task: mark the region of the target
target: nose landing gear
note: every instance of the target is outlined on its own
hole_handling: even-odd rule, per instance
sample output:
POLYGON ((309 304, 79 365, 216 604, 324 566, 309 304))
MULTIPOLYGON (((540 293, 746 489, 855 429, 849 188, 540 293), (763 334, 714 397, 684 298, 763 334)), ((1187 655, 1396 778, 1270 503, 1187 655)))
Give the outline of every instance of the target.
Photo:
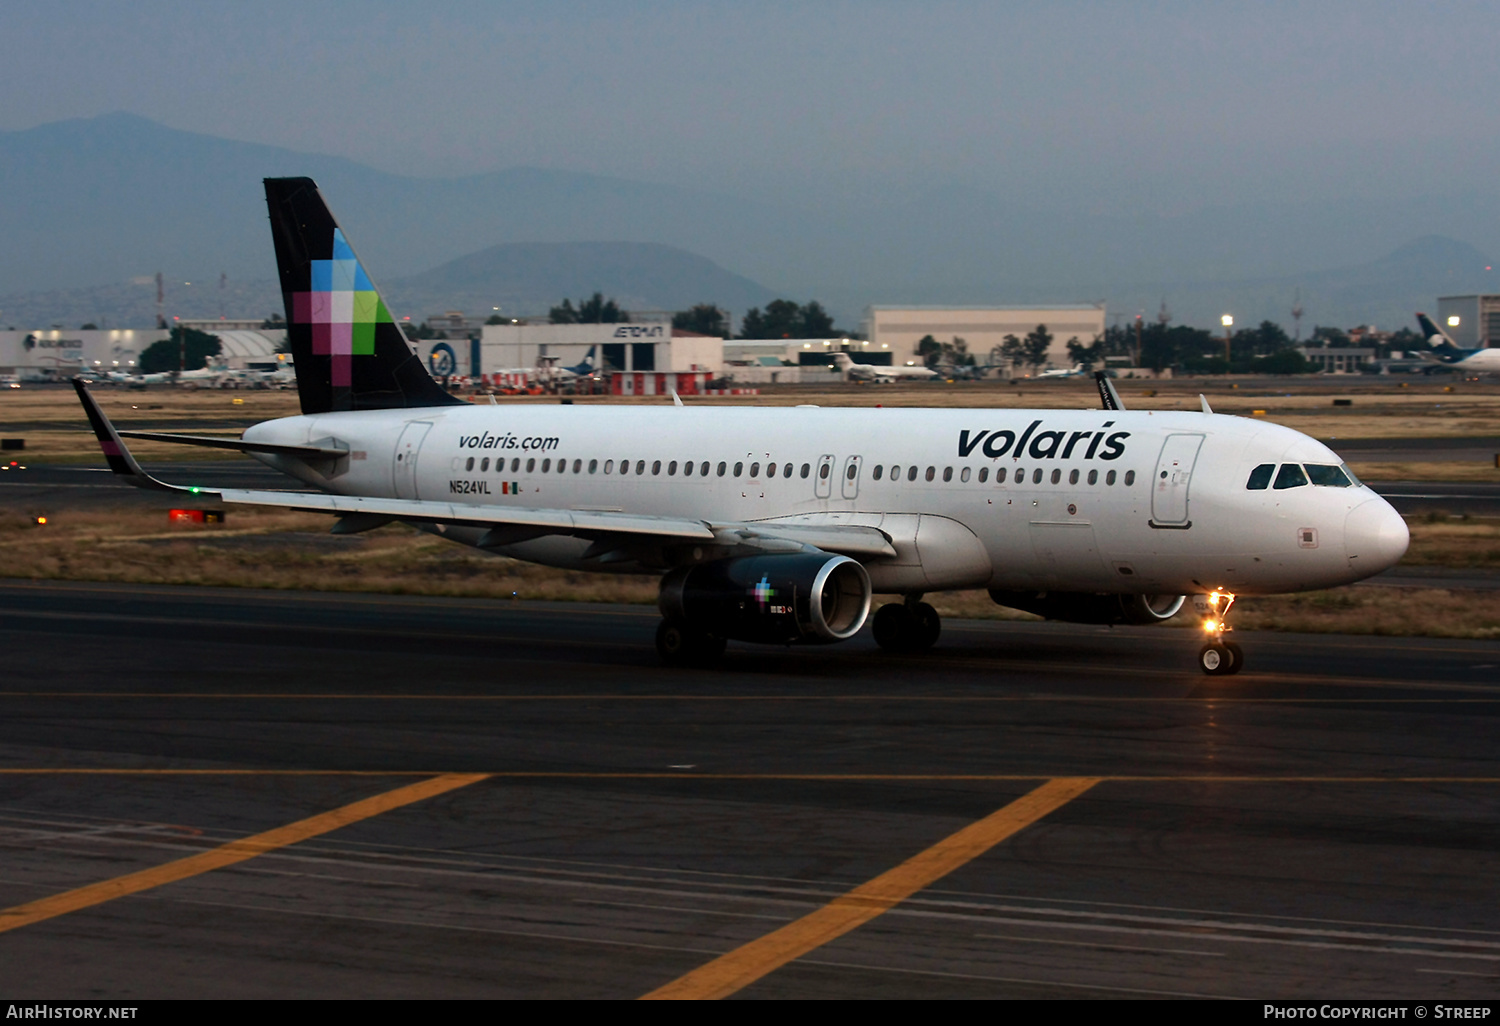
POLYGON ((1199 664, 1204 673, 1211 675, 1231 675, 1239 673, 1244 663, 1243 651, 1235 642, 1225 640, 1224 635, 1233 629, 1225 623, 1225 617, 1236 599, 1232 593, 1216 591, 1207 596, 1207 617, 1202 624, 1210 639, 1199 651, 1199 664))

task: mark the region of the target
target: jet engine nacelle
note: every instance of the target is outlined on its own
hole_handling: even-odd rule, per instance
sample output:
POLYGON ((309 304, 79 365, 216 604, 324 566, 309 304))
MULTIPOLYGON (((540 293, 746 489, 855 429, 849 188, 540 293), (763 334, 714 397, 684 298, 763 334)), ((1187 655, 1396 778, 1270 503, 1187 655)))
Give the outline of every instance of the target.
POLYGON ((1108 624, 1154 624, 1170 619, 1180 611, 1186 599, 1184 595, 1131 595, 1043 592, 1006 592, 991 589, 989 595, 997 604, 1030 612, 1048 619, 1079 623, 1108 624))
POLYGON ((849 639, 861 629, 870 611, 872 592, 869 578, 862 565, 848 557, 819 552, 754 556, 727 559, 674 570, 664 577, 658 603, 664 616, 681 618, 700 629, 723 639, 779 643, 795 642, 828 643, 849 639))

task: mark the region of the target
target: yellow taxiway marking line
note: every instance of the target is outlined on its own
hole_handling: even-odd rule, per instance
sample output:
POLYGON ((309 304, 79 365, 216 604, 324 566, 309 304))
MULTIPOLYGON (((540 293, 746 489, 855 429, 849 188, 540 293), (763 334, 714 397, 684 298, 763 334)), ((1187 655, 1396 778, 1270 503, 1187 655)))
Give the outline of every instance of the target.
POLYGON ((866 923, 1080 795, 1098 783, 1097 778, 1058 778, 1050 781, 981 820, 966 827, 888 871, 842 895, 816 911, 729 952, 645 995, 643 999, 717 999, 729 996, 780 967, 866 923))
POLYGON ((417 782, 286 825, 225 844, 210 850, 149 869, 92 884, 0 911, 0 933, 252 859, 257 856, 485 779, 487 774, 446 774, 417 782))
MULTIPOLYGON (((471 775, 476 779, 517 780, 677 780, 755 782, 936 782, 1023 782, 1056 778, 1057 773, 778 773, 662 771, 487 771, 471 775)), ((1500 784, 1500 776, 1422 775, 1212 774, 1104 774, 1087 777, 1095 782, 1150 783, 1463 784, 1500 784)), ((0 767, 0 776, 130 776, 243 777, 254 776, 399 777, 471 776, 436 770, 223 769, 211 768, 92 768, 0 767)))

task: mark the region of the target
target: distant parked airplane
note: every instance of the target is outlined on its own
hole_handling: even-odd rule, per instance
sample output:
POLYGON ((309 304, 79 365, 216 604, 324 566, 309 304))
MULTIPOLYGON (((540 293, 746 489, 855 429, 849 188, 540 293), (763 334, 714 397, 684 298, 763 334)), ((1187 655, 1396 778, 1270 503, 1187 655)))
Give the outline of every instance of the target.
POLYGON ((1453 370, 1483 372, 1500 372, 1500 348, 1462 349, 1455 344, 1452 338, 1424 313, 1418 312, 1416 317, 1425 338, 1439 361, 1453 370))
POLYGON ((899 379, 916 380, 925 380, 937 378, 938 372, 922 366, 880 366, 856 363, 845 353, 833 353, 834 365, 850 380, 871 380, 881 383, 892 382, 899 379))

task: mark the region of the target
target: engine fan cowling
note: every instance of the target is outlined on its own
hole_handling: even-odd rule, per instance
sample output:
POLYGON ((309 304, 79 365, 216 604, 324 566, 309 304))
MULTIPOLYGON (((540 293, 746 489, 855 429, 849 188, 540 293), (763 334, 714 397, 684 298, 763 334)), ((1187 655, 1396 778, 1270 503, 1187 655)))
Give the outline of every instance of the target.
POLYGON ((1046 592, 1006 592, 992 589, 989 594, 997 604, 1030 612, 1048 619, 1079 623, 1106 624, 1155 624, 1170 619, 1180 611, 1187 597, 1180 595, 1132 595, 1046 592))
POLYGON ((861 630, 871 606, 871 583, 862 565, 849 557, 819 553, 797 553, 732 558, 674 570, 663 579, 658 606, 666 617, 679 617, 710 634, 727 639, 776 643, 796 642, 827 643, 845 640, 861 630))

